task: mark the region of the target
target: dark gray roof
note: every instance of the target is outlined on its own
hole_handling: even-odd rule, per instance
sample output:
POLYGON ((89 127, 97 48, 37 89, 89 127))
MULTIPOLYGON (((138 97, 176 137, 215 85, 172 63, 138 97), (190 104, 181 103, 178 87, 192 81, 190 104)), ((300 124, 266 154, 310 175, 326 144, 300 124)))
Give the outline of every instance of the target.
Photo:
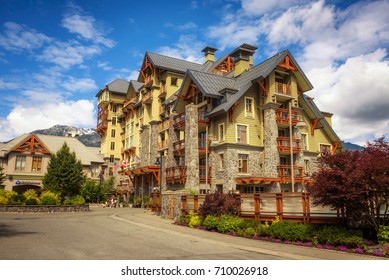
POLYGON ((201 64, 196 63, 176 58, 169 57, 164 55, 152 53, 150 52, 146 52, 146 54, 149 58, 151 63, 156 67, 167 70, 175 71, 184 74, 189 69, 197 70, 201 70, 201 69, 203 65, 201 64))
POLYGON ((121 79, 117 79, 107 85, 109 91, 118 93, 127 94, 127 93, 129 86, 129 82, 125 80, 121 79))
POLYGON ((205 96, 210 97, 218 97, 223 96, 219 92, 226 88, 234 88, 235 83, 235 79, 213 74, 192 70, 188 70, 187 75, 198 85, 200 90, 205 96))
POLYGON ((136 81, 137 80, 131 80, 130 83, 133 88, 134 88, 135 92, 138 92, 140 88, 144 85, 144 83, 136 81))

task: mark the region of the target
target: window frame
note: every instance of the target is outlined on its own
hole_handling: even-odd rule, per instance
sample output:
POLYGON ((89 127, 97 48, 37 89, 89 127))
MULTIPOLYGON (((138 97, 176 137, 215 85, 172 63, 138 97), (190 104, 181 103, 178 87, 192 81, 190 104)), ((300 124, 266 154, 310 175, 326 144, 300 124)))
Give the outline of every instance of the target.
POLYGON ((26 169, 26 156, 24 155, 16 155, 15 164, 15 170, 21 170, 21 171, 26 169), (24 159, 20 161, 19 159, 24 159))
POLYGON ((41 156, 33 156, 32 158, 32 162, 31 171, 33 172, 37 172, 42 171, 42 167, 43 159, 41 156), (34 166, 36 167, 34 171, 34 166))
POLYGON ((238 173, 242 174, 246 174, 250 173, 248 172, 249 168, 248 163, 249 155, 247 154, 238 154, 238 173), (244 162, 246 162, 245 166, 244 167, 244 162), (246 158, 241 158, 244 157, 246 158))
POLYGON ((247 124, 243 124, 237 123, 236 126, 236 143, 241 144, 249 144, 249 126, 247 124), (239 142, 241 141, 239 140, 238 139, 242 138, 240 137, 239 136, 239 131, 238 127, 240 126, 242 126, 246 127, 246 143, 239 142))
POLYGON ((245 117, 248 118, 254 119, 254 98, 250 97, 245 97, 245 117), (248 109, 248 102, 250 102, 250 106, 249 107, 250 111, 246 110, 248 109))
POLYGON ((224 122, 219 124, 218 125, 218 140, 221 141, 225 141, 225 126, 224 122))

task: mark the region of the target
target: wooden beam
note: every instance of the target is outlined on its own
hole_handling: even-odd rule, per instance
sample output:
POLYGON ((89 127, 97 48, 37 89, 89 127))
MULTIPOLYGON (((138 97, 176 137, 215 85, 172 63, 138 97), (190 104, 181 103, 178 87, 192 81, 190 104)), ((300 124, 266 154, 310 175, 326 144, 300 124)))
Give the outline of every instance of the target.
POLYGON ((310 127, 311 135, 314 135, 314 130, 315 130, 317 126, 319 121, 320 121, 320 118, 316 118, 316 119, 310 121, 310 127))
POLYGON ((233 122, 233 115, 236 108, 239 104, 240 102, 240 100, 239 100, 235 102, 229 110, 229 121, 232 122, 233 122))
POLYGON ((334 143, 333 141, 332 148, 332 154, 335 154, 341 143, 340 141, 335 141, 334 143))
POLYGON ((279 66, 284 68, 288 70, 291 70, 296 71, 297 69, 294 65, 289 56, 288 54, 283 61, 279 64, 279 66))

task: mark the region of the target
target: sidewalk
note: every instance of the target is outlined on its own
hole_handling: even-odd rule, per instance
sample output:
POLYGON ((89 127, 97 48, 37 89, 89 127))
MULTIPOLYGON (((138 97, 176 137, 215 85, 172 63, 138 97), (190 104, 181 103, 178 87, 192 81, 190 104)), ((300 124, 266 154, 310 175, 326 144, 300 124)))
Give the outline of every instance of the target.
POLYGON ((175 225, 171 219, 164 219, 159 216, 147 211, 141 209, 129 208, 122 208, 129 210, 118 213, 113 212, 109 218, 133 225, 149 229, 153 231, 161 231, 161 242, 163 242, 163 234, 168 234, 176 236, 179 238, 188 238, 200 242, 205 242, 242 250, 281 257, 284 259, 295 260, 387 260, 387 259, 364 254, 359 254, 301 246, 271 242, 260 240, 256 240, 227 235, 214 232, 175 225))

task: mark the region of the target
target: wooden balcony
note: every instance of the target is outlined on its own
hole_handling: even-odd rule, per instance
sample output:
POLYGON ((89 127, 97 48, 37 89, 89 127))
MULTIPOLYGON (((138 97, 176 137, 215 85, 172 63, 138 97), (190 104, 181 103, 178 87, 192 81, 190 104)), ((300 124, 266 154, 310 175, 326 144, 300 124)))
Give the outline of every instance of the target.
POLYGON ((153 95, 151 90, 147 92, 143 95, 143 103, 147 104, 151 104, 151 103, 153 99, 153 95))
POLYGON ((174 117, 173 122, 173 127, 176 129, 180 129, 185 127, 185 120, 186 116, 184 111, 183 113, 181 113, 174 117))
MULTIPOLYGON (((275 110, 276 112, 276 118, 277 124, 281 125, 289 125, 289 110, 287 109, 279 108, 275 110)), ((300 118, 300 115, 298 111, 294 110, 292 110, 292 125, 296 125, 298 122, 300 118)))
POLYGON ((206 139, 204 138, 199 138, 198 141, 198 147, 199 153, 202 153, 200 154, 206 153, 206 139))
POLYGON ((284 83, 276 82, 275 85, 275 89, 276 93, 287 95, 291 95, 292 91, 291 90, 291 86, 284 83))
POLYGON ((206 166, 200 165, 199 168, 199 179, 200 183, 211 183, 212 175, 212 167, 209 167, 208 170, 208 176, 206 176, 206 166))
POLYGON ((177 141, 173 143, 173 152, 174 156, 180 156, 185 154, 185 140, 179 140, 181 141, 177 141))
POLYGON ((105 106, 98 108, 97 125, 96 129, 99 135, 101 136, 105 135, 106 131, 107 131, 108 123, 107 119, 108 115, 108 108, 105 106))
MULTIPOLYGON (((290 154, 291 149, 290 144, 290 137, 278 137, 277 140, 277 144, 278 152, 286 154, 284 153, 290 154)), ((301 148, 300 139, 293 139, 292 142, 292 149, 293 153, 299 153, 301 152, 301 148)))
MULTIPOLYGON (((289 165, 280 165, 278 166, 277 167, 279 176, 282 182, 291 182, 291 166, 289 165)), ((302 182, 304 177, 304 168, 300 166, 294 166, 294 181, 297 182, 302 182)))
POLYGON ((181 166, 172 167, 170 168, 166 168, 166 183, 175 184, 185 184, 186 180, 186 166, 181 165, 181 166))
POLYGON ((165 120, 165 121, 160 123, 158 126, 158 131, 161 132, 167 130, 169 127, 169 120, 165 120))

